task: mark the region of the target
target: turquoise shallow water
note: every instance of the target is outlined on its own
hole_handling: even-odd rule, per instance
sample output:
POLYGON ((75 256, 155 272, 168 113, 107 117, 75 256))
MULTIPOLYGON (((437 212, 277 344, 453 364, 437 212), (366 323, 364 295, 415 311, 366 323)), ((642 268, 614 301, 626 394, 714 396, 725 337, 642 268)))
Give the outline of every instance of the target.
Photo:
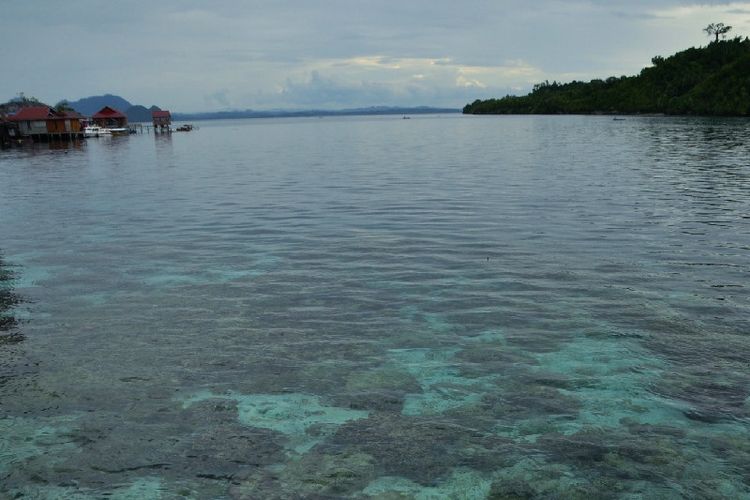
POLYGON ((426 116, 205 122, 194 133, 90 140, 82 145, 0 151, 0 496, 39 498, 568 498, 750 498, 750 290, 750 123, 740 120, 667 118, 426 116))

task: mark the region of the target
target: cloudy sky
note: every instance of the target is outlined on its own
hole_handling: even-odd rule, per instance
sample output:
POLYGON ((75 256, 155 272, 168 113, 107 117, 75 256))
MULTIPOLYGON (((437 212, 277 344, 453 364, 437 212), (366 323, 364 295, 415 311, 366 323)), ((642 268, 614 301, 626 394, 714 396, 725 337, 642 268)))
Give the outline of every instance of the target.
POLYGON ((564 81, 637 73, 655 55, 668 55, 687 47, 707 44, 708 38, 700 30, 712 21, 734 25, 733 34, 750 36, 750 2, 697 2, 677 0, 234 0, 142 0, 111 2, 83 0, 0 0, 0 40, 2 44, 0 102, 23 92, 48 103, 106 93, 119 94, 134 103, 159 106, 182 112, 236 109, 340 108, 377 105, 422 105, 459 107, 475 99, 527 92, 533 84, 546 79, 564 81))

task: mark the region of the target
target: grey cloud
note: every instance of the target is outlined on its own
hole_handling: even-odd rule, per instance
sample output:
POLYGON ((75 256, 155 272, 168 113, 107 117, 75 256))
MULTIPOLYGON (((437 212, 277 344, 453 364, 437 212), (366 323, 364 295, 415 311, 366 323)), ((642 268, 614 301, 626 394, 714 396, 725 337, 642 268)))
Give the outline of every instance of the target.
POLYGON ((667 16, 650 13, 640 12, 613 11, 612 11, 612 13, 614 16, 627 19, 627 18, 641 20, 667 19, 672 16, 667 16))
POLYGON ((211 94, 204 96, 204 100, 209 107, 216 107, 217 105, 222 108, 231 108, 231 103, 228 97, 228 91, 224 89, 223 90, 219 90, 211 94))
POLYGON ((319 71, 313 71, 307 81, 297 82, 287 79, 286 83, 280 94, 283 100, 293 105, 304 106, 321 106, 342 107, 352 105, 361 105, 368 102, 385 102, 393 100, 393 93, 385 85, 377 83, 363 82, 359 84, 348 84, 340 83, 320 75, 319 71))
POLYGON ((282 101, 300 107, 326 106, 333 108, 368 106, 384 103, 391 105, 410 106, 420 105, 451 106, 471 101, 484 95, 489 92, 493 95, 506 95, 513 92, 510 87, 496 87, 480 89, 449 86, 431 86, 409 85, 402 87, 375 82, 365 82, 351 83, 339 82, 314 70, 305 81, 287 81, 280 95, 282 101))

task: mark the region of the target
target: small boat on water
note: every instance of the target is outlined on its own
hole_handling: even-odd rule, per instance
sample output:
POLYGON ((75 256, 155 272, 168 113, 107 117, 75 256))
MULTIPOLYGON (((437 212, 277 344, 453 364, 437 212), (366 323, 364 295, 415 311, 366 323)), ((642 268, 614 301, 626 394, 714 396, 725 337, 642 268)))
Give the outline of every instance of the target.
POLYGON ((89 125, 84 128, 84 137, 93 137, 108 136, 112 135, 110 129, 109 129, 95 125, 89 125))
POLYGON ((130 134, 130 130, 131 129, 122 127, 120 128, 112 128, 108 129, 113 136, 129 135, 130 134))
POLYGON ((176 131, 180 131, 185 132, 190 131, 193 129, 193 125, 189 124, 185 124, 181 126, 176 128, 176 131))

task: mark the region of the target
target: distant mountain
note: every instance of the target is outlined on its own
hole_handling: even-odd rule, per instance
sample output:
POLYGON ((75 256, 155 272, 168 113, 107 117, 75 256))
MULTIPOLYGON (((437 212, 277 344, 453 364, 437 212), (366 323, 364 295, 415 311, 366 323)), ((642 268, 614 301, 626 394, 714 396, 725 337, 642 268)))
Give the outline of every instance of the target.
MULTIPOLYGON (((172 119, 176 121, 253 118, 294 117, 378 115, 407 115, 449 113, 458 113, 462 110, 451 108, 439 108, 424 106, 408 107, 374 106, 365 108, 355 108, 336 110, 268 110, 262 111, 248 110, 241 110, 195 113, 172 113, 172 119)), ((111 107, 126 114, 129 122, 152 122, 152 111, 161 110, 158 106, 152 105, 149 109, 142 105, 133 104, 120 96, 109 94, 87 97, 74 101, 66 101, 68 106, 85 116, 91 116, 106 106, 111 107)), ((16 103, 10 103, 11 107, 15 107, 16 103)))
POLYGON ((134 105, 125 110, 125 113, 127 117, 129 122, 152 122, 152 111, 160 110, 160 108, 156 106, 151 106, 150 108, 140 105, 134 105))
POLYGON ((141 105, 135 105, 126 109, 125 113, 128 119, 128 122, 145 122, 150 121, 150 111, 145 107, 141 105))
POLYGON ((129 109, 133 105, 122 97, 110 94, 106 94, 99 96, 92 96, 83 98, 76 101, 72 101, 68 103, 74 110, 86 116, 91 116, 96 113, 104 107, 108 106, 123 112, 129 109))
POLYGON ((543 114, 604 113, 696 115, 750 116, 750 39, 735 38, 731 40, 711 42, 707 47, 691 48, 666 58, 657 56, 652 59, 653 66, 645 68, 636 76, 611 77, 604 80, 593 80, 589 82, 553 83, 546 82, 536 85, 531 93, 525 96, 509 96, 499 99, 477 100, 465 106, 463 112, 469 114, 543 114))
POLYGON ((294 117, 337 116, 380 115, 396 115, 454 113, 459 113, 460 109, 450 108, 436 108, 423 106, 417 107, 399 107, 377 106, 377 107, 342 109, 344 110, 273 110, 265 111, 243 110, 215 112, 193 113, 172 113, 172 118, 176 121, 199 120, 226 119, 255 118, 294 117))

